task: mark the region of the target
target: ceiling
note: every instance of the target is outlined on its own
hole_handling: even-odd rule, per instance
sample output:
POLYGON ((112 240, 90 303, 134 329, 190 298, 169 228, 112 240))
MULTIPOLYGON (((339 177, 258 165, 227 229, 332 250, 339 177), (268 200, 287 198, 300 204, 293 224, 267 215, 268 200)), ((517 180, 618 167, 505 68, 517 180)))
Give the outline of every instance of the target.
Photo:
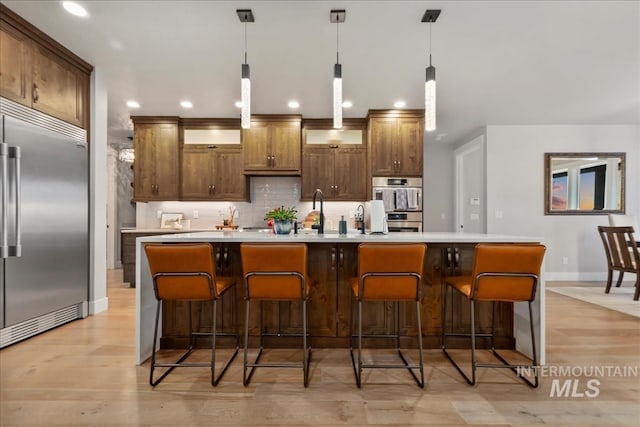
POLYGON ((248 61, 251 67, 252 113, 292 113, 286 103, 294 98, 301 104, 297 112, 309 118, 331 118, 332 73, 336 55, 336 25, 329 22, 330 9, 346 9, 346 21, 340 25, 340 60, 343 65, 344 99, 353 101, 353 108, 344 111, 345 117, 364 117, 369 108, 391 108, 397 99, 406 100, 406 108, 424 108, 424 73, 428 62, 428 24, 420 22, 425 9, 443 9, 439 19, 432 26, 433 65, 437 68, 437 130, 426 134, 427 141, 458 144, 476 135, 485 125, 592 124, 640 124, 640 2, 636 1, 165 1, 78 1, 89 11, 89 18, 78 18, 65 12, 59 1, 1 1, 3 3, 101 71, 107 83, 110 139, 130 133, 128 115, 176 115, 184 117, 240 117, 234 103, 240 96, 240 66, 243 61, 244 29, 235 12, 237 8, 252 8, 256 21, 247 25, 248 61), (181 108, 178 103, 188 98, 195 106, 189 110, 181 108), (134 111, 125 105, 132 98, 142 105, 134 111))

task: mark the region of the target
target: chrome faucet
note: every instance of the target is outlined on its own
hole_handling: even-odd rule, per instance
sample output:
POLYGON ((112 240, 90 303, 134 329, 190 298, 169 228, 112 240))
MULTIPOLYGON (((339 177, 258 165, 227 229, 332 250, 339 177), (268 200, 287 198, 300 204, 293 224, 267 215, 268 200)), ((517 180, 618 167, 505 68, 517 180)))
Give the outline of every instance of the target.
POLYGON ((314 209, 315 211, 316 205, 316 198, 319 193, 320 197, 320 207, 319 224, 316 226, 312 226, 312 228, 317 228, 318 232, 318 234, 324 234, 324 224, 323 201, 323 193, 320 189, 316 189, 313 198, 313 202, 312 209, 314 209))
POLYGON ((363 204, 359 204, 357 208, 358 214, 357 212, 357 217, 361 224, 361 234, 365 234, 365 209, 363 204), (362 214, 359 213, 360 209, 362 209, 362 214))

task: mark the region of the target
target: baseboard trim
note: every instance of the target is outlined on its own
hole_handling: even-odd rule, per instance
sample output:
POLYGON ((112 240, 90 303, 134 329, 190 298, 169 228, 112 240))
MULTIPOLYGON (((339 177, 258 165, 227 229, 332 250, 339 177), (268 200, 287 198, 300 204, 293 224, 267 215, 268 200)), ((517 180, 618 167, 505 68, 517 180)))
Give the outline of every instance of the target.
POLYGON ((109 298, 105 297, 98 300, 89 302, 89 315, 95 315, 107 310, 108 310, 108 299, 109 298))
MULTIPOLYGON (((545 272, 544 275, 545 280, 550 281, 607 281, 607 272, 545 272)), ((623 282, 635 282, 635 275, 632 273, 625 274, 623 282)), ((614 281, 617 280, 617 273, 614 273, 614 281)))

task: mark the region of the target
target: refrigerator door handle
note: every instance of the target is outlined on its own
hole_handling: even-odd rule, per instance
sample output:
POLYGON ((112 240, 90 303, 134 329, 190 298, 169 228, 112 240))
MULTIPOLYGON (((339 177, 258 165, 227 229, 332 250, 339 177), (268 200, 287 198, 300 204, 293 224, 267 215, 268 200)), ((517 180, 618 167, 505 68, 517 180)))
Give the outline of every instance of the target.
POLYGON ((8 241, 7 218, 8 192, 8 144, 4 143, 0 143, 0 161, 2 169, 2 183, 1 181, 2 201, 1 215, 0 219, 2 223, 2 228, 0 238, 0 259, 8 258, 8 241))
POLYGON ((16 236, 15 245, 9 245, 9 256, 21 257, 21 180, 21 152, 20 147, 15 147, 9 147, 9 158, 15 159, 15 213, 15 234, 16 236))

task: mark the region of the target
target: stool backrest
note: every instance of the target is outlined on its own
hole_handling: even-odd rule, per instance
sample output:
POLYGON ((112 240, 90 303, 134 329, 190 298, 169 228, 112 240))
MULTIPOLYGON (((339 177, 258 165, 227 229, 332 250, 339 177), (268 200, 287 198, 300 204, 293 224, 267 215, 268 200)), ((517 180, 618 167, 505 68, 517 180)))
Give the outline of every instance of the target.
POLYGON ((154 288, 157 299, 172 300, 210 300, 216 298, 215 281, 215 270, 213 258, 213 249, 211 244, 204 243, 200 244, 145 244, 145 250, 154 284, 154 288))
POLYGON ((598 230, 604 246, 609 267, 615 269, 629 271, 636 271, 640 263, 638 252, 638 247, 633 234, 634 229, 630 226, 611 227, 603 226, 598 226, 598 230))
POLYGON ((248 298, 269 299, 299 299, 303 297, 302 278, 306 278, 307 272, 307 246, 303 243, 283 243, 279 244, 263 243, 241 243, 241 254, 243 271, 247 285, 248 298), (260 275, 260 273, 285 273, 280 275, 260 275))
POLYGON ((505 301, 532 301, 535 297, 537 284, 546 247, 540 244, 478 244, 475 249, 475 257, 473 271, 472 298, 478 300, 505 301))
POLYGON ((421 243, 401 244, 363 243, 358 246, 358 274, 360 278, 374 272, 374 275, 364 278, 362 292, 357 293, 364 299, 392 300, 397 299, 418 299, 420 278, 422 274, 426 249, 426 245, 421 243), (413 276, 376 276, 375 273, 413 273, 413 276))

